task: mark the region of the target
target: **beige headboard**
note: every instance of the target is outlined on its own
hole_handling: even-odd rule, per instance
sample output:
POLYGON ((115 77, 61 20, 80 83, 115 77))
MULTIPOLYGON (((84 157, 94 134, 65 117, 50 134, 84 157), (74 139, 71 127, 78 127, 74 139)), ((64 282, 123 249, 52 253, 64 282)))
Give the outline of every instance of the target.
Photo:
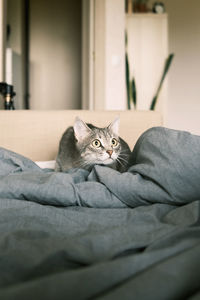
POLYGON ((160 114, 156 112, 146 111, 91 111, 77 110, 47 111, 24 110, 8 111, 0 110, 0 146, 21 154, 35 161, 43 161, 55 159, 58 148, 59 141, 63 132, 68 126, 73 125, 75 117, 78 116, 86 122, 90 122, 99 127, 106 127, 116 116, 120 115, 120 134, 122 138, 126 140, 129 145, 132 149, 139 136, 147 129, 154 126, 158 126, 162 125, 162 118, 160 114))

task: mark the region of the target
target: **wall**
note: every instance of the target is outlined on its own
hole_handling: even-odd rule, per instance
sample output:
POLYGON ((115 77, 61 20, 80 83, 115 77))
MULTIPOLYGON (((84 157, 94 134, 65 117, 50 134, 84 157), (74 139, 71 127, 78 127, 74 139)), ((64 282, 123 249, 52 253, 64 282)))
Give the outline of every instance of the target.
POLYGON ((66 0, 62 0, 58 1, 54 0, 30 0, 30 109, 77 109, 81 107, 81 0, 74 1, 66 0))
POLYGON ((200 110, 200 0, 164 0, 169 18, 169 52, 176 53, 169 73, 168 90, 168 97, 167 120, 166 125, 171 128, 186 130, 200 135, 200 116, 199 118, 200 110))
POLYGON ((10 25, 11 29, 9 44, 9 45, 6 46, 10 46, 12 49, 14 51, 20 55, 22 54, 22 38, 23 40, 22 31, 23 22, 22 17, 22 4, 22 0, 7 0, 7 23, 10 25))
POLYGON ((198 0, 183 1, 175 0, 167 0, 166 4, 169 15, 169 45, 170 51, 175 53, 175 58, 169 79, 169 94, 168 117, 168 123, 169 127, 187 130, 200 135, 200 116, 199 118, 200 110, 200 1, 198 0))

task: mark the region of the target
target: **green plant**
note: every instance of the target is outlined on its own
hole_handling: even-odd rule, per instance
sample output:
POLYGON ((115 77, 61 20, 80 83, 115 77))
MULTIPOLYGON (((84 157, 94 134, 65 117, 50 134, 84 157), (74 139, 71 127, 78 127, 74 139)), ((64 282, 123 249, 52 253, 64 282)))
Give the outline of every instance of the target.
POLYGON ((174 56, 173 52, 172 54, 170 54, 166 60, 164 67, 163 73, 159 84, 155 95, 152 100, 150 107, 150 110, 154 110, 156 105, 159 94, 163 83, 169 69, 174 56))
MULTIPOLYGON (((136 109, 137 101, 137 93, 135 79, 134 77, 130 78, 130 71, 128 55, 127 47, 128 45, 128 39, 127 32, 125 32, 125 57, 126 77, 126 83, 127 99, 127 103, 129 111, 131 108, 131 102, 132 102, 135 109, 136 109)), ((172 52, 168 57, 165 62, 164 68, 156 93, 151 102, 150 109, 151 110, 155 110, 155 108, 158 98, 159 94, 163 84, 165 78, 168 72, 173 59, 174 55, 172 52)))
POLYGON ((127 37, 127 33, 125 33, 125 46, 126 50, 125 54, 125 58, 126 76, 126 83, 127 99, 127 103, 129 111, 131 108, 131 102, 133 103, 134 107, 135 108, 136 108, 137 100, 136 86, 134 77, 133 76, 131 80, 130 77, 130 73, 129 62, 127 49, 128 41, 127 37))
POLYGON ((129 77, 130 79, 129 65, 127 51, 125 54, 125 59, 126 75, 126 85, 127 97, 127 101, 128 109, 131 109, 130 98, 130 83, 129 85, 130 80, 129 77))

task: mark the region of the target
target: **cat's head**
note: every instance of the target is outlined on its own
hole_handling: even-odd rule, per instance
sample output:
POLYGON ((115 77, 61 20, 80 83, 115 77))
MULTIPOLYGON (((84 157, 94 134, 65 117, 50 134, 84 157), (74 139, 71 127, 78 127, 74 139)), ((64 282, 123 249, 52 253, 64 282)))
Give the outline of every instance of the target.
POLYGON ((74 124, 74 132, 77 143, 77 148, 79 149, 81 157, 87 165, 95 164, 99 164, 110 165, 116 163, 117 160, 121 151, 121 146, 119 136, 119 118, 117 118, 105 128, 99 128, 94 126, 90 124, 87 124, 77 117, 74 124))

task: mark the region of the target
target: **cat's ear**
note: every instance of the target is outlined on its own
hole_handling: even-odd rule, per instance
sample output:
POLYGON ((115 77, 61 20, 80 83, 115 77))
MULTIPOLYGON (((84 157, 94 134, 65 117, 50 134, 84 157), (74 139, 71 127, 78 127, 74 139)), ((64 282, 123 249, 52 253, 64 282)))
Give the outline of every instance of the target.
POLYGON ((119 130, 120 120, 119 116, 116 118, 115 119, 108 127, 108 129, 112 131, 114 134, 119 135, 119 130))
POLYGON ((85 122, 84 122, 78 117, 76 117, 75 121, 74 126, 73 126, 76 139, 79 141, 83 140, 90 132, 91 131, 90 129, 85 122))

